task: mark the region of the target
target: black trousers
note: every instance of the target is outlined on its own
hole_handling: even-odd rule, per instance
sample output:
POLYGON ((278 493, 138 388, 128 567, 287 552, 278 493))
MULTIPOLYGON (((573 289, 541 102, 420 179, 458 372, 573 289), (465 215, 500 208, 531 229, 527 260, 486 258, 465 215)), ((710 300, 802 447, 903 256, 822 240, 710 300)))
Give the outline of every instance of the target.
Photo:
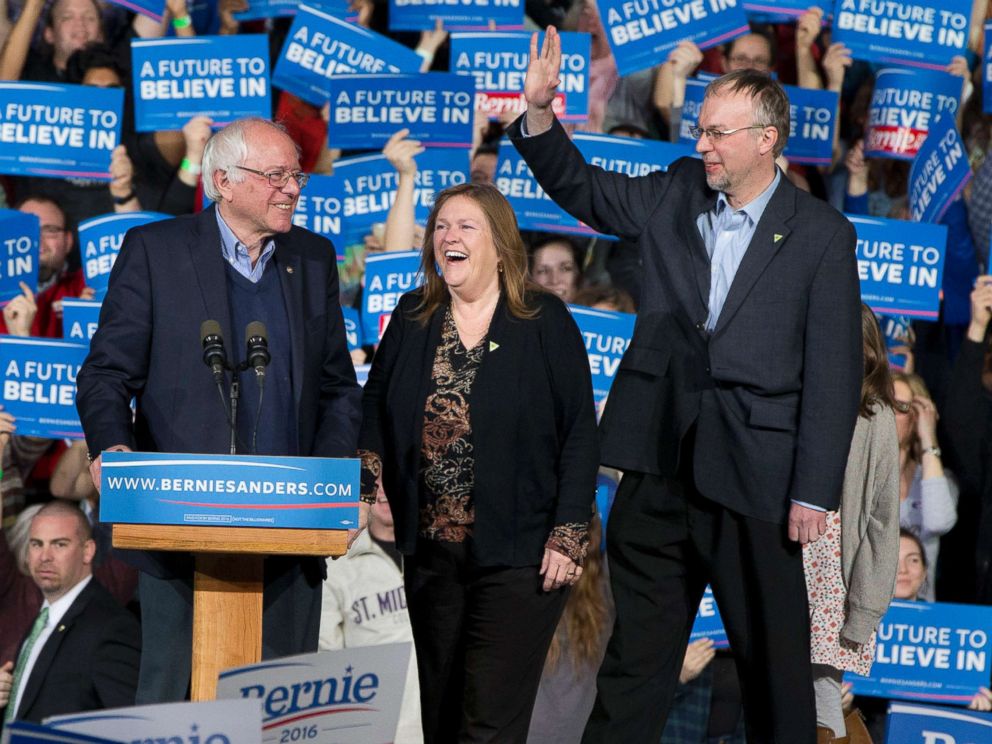
POLYGON ((506 744, 526 741, 529 723, 547 652, 567 599, 567 588, 543 593, 537 565, 523 568, 476 567, 471 560, 468 544, 420 540, 415 556, 405 562, 406 595, 416 648, 420 683, 423 726, 426 744, 447 744, 453 742, 495 742, 506 744))
MULTIPOLYGON (((139 595, 142 624, 142 651, 136 705, 188 700, 190 690, 193 608, 193 581, 191 576, 164 579, 142 572, 139 577, 139 595)), ((265 558, 263 605, 263 660, 317 650, 322 594, 322 576, 318 558, 306 557, 277 556, 265 558)))
POLYGON ((810 658, 808 606, 800 545, 787 540, 786 526, 745 517, 700 496, 685 478, 676 480, 629 472, 621 483, 609 518, 607 548, 616 612, 615 625, 597 681, 597 699, 583 737, 584 743, 659 742, 677 683, 691 627, 706 583, 711 583, 736 661, 741 684, 748 744, 814 744, 817 736, 810 658))

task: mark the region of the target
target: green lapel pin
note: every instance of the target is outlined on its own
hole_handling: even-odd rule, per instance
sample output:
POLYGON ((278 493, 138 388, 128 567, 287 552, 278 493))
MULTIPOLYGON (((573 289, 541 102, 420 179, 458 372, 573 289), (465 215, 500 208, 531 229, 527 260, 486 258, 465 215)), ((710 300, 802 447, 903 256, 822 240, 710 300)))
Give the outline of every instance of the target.
POLYGON ((493 341, 489 341, 489 351, 492 352, 499 348, 499 344, 493 341))

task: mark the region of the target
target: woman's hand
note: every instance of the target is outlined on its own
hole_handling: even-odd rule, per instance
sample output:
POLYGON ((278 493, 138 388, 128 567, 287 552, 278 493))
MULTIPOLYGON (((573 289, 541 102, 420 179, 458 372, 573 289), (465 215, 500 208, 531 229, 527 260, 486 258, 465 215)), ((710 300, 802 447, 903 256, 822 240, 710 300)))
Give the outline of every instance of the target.
POLYGON ((936 429, 938 414, 935 405, 930 399, 923 397, 913 397, 912 406, 916 413, 916 428, 921 448, 925 450, 936 445, 936 429))
POLYGON ((543 590, 547 592, 558 589, 564 586, 570 586, 577 583, 582 573, 582 568, 567 556, 557 551, 546 548, 539 573, 544 576, 543 590))
POLYGON ((679 683, 685 684, 697 678, 713 659, 715 655, 715 648, 712 640, 708 638, 703 638, 688 644, 679 676, 679 683))
POLYGON ((992 711, 992 691, 985 687, 981 687, 968 705, 968 709, 980 711, 992 711))

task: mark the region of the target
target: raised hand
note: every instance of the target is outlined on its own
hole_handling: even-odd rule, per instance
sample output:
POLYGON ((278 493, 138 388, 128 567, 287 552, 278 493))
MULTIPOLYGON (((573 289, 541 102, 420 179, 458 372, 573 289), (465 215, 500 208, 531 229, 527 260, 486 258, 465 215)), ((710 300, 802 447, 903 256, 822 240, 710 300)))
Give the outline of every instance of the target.
POLYGON ((543 43, 538 52, 537 33, 532 34, 530 46, 530 58, 525 80, 524 93, 528 104, 527 117, 528 133, 533 135, 544 131, 550 127, 554 116, 551 106, 555 98, 560 81, 561 43, 558 33, 554 26, 548 26, 543 43))

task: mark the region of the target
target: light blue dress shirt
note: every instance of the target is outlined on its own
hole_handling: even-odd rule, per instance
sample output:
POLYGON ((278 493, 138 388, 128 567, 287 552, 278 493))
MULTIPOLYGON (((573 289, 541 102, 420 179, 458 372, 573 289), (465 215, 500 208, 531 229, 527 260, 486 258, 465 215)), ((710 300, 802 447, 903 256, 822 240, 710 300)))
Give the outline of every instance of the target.
POLYGON ((782 176, 780 170, 776 168, 774 180, 762 193, 742 208, 736 211, 731 208, 725 194, 721 192, 713 209, 697 216, 697 225, 710 259, 711 271, 706 330, 712 332, 715 328, 734 278, 760 219, 782 176))
POLYGON ((215 209, 216 216, 221 238, 221 248, 224 259, 240 274, 253 283, 257 283, 261 278, 268 262, 274 253, 275 246, 274 239, 270 238, 264 243, 258 261, 253 266, 246 246, 238 240, 233 232, 223 219, 219 209, 215 209))

